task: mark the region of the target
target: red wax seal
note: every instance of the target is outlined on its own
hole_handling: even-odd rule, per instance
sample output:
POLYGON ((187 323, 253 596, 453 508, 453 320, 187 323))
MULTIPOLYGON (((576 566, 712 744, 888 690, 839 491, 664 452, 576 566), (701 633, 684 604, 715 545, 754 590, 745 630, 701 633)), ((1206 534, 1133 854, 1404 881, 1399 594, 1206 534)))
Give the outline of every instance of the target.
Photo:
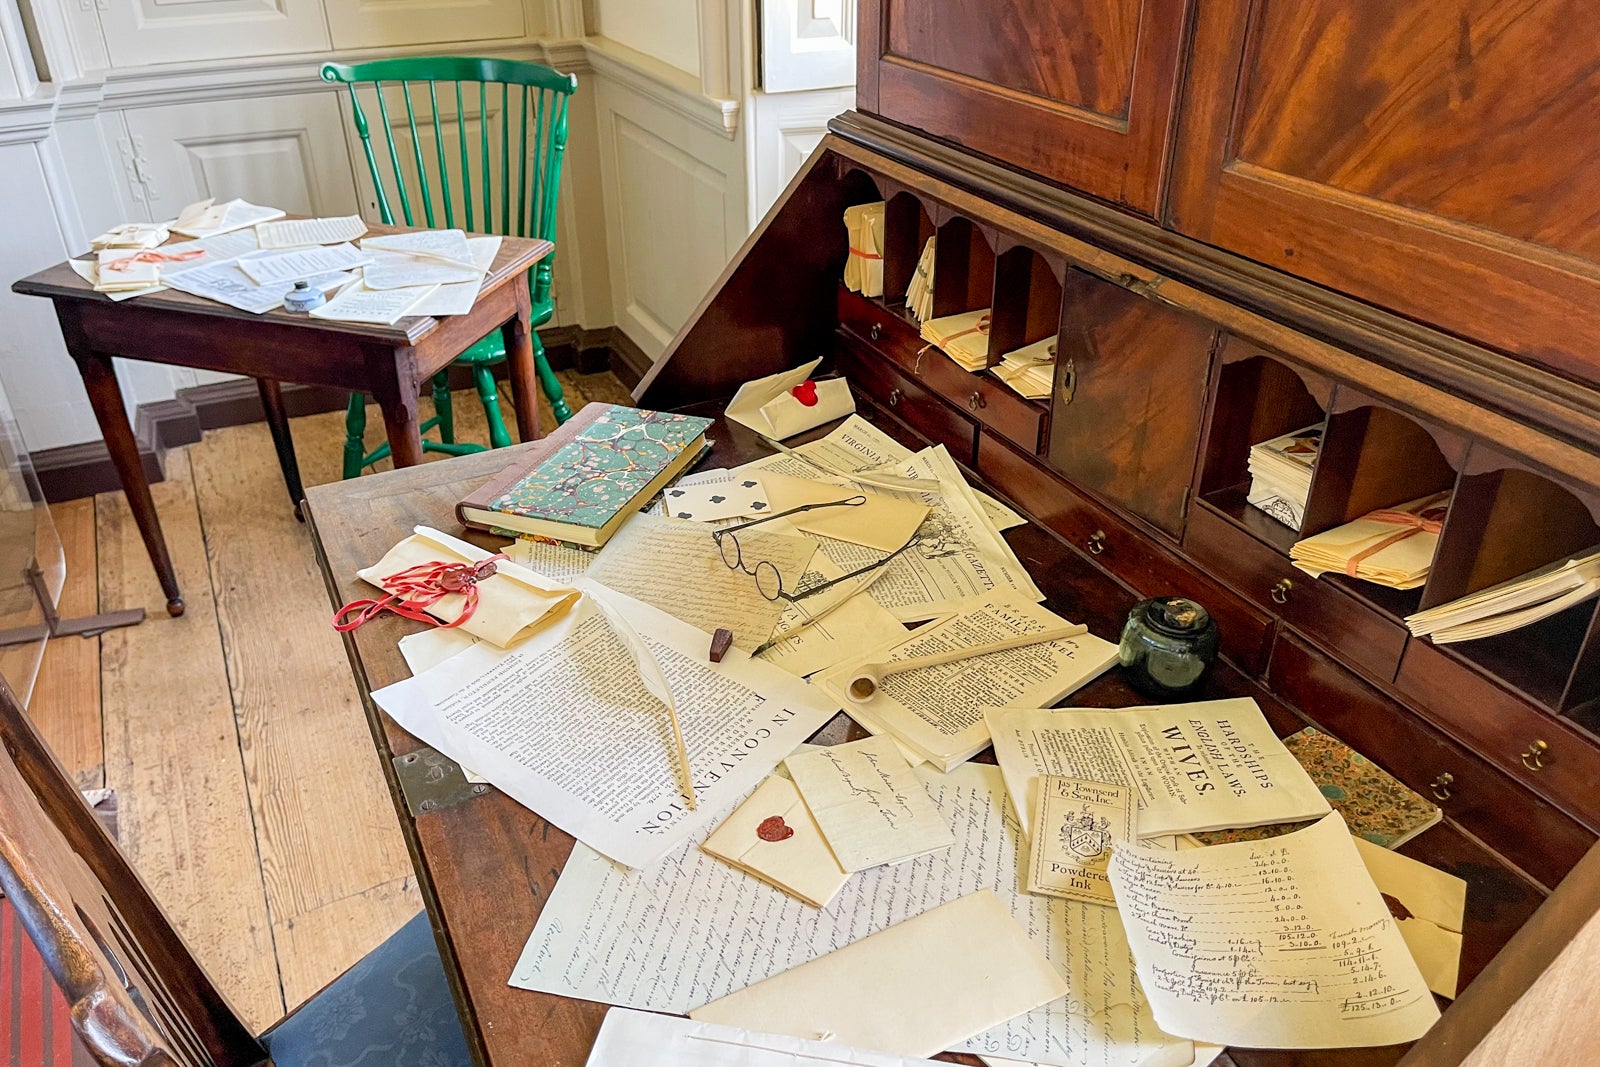
POLYGON ((791 389, 791 393, 803 406, 810 407, 816 406, 818 401, 815 381, 809 379, 803 383, 791 389))
POLYGON ((769 842, 777 842, 785 840, 794 835, 794 830, 786 824, 782 816, 774 815, 766 818, 757 826, 757 835, 761 840, 769 842))

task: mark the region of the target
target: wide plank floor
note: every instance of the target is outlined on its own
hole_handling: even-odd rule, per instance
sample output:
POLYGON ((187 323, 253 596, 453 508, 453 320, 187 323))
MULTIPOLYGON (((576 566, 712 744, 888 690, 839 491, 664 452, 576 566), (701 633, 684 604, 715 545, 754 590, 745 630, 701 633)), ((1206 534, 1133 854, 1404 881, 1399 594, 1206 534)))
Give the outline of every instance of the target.
MULTIPOLYGON (((109 786, 119 794, 121 844, 201 961, 252 1027, 263 1030, 377 945, 421 907, 413 875, 340 641, 327 623, 330 614, 308 534, 292 515, 264 424, 209 430, 201 443, 168 454, 168 479, 152 489, 189 608, 182 618, 170 619, 122 493, 69 502, 51 508, 69 561, 63 615, 145 606, 147 622, 90 639, 61 638, 48 646, 29 711, 62 762, 83 788, 109 786)), ((291 420, 298 457, 307 486, 337 479, 343 439, 342 411, 291 420)), ((628 392, 613 375, 558 372, 573 411, 590 401, 628 403, 628 392)), ((458 440, 488 440, 477 394, 465 390, 454 398, 458 440)), ((369 409, 369 448, 383 423, 375 407, 369 409)), ((512 435, 516 425, 507 392, 499 400, 512 435)), ((542 403, 542 426, 555 424, 542 403)))

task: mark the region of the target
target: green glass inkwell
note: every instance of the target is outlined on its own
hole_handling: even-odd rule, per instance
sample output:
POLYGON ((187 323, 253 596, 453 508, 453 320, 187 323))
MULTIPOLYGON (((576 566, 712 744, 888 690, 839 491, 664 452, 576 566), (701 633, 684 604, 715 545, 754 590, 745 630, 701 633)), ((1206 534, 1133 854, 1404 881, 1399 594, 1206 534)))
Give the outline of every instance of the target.
POLYGON ((1131 684, 1147 695, 1168 702, 1191 698, 1200 692, 1219 651, 1219 631, 1215 621, 1204 607, 1190 599, 1173 596, 1143 600, 1131 610, 1121 636, 1119 650, 1121 663, 1131 684))

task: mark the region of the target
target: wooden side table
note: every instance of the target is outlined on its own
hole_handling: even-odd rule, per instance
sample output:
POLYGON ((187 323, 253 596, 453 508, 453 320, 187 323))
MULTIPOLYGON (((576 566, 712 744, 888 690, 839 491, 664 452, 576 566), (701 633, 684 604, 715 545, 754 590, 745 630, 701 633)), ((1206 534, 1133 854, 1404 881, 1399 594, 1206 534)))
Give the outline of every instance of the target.
MULTIPOLYGON (((113 303, 63 262, 13 284, 13 292, 52 299, 68 351, 76 363, 123 489, 174 616, 183 614, 183 599, 154 506, 112 362, 117 357, 245 375, 256 379, 289 495, 298 515, 303 494, 280 387, 285 381, 371 393, 381 407, 396 468, 422 462, 418 401, 425 384, 468 346, 496 328, 503 331, 519 434, 525 442, 539 437, 537 391, 530 322, 529 268, 554 250, 549 241, 505 237, 471 312, 445 318, 409 316, 390 326, 324 321, 276 309, 259 316, 174 290, 113 303)), ((407 233, 409 228, 373 226, 372 234, 407 233)))

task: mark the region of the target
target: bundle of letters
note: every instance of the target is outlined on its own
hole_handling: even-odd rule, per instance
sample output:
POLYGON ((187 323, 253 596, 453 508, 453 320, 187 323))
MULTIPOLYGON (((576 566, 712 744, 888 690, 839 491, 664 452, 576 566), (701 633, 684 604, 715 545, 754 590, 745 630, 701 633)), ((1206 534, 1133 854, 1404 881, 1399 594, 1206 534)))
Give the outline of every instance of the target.
POLYGON ((920 336, 931 345, 939 349, 965 370, 980 373, 987 365, 987 361, 991 315, 990 308, 977 310, 921 321, 920 336))
POLYGON ((1323 429, 1319 424, 1253 445, 1249 452, 1248 467, 1251 479, 1247 502, 1296 532, 1301 527, 1323 429))
POLYGON ((848 238, 848 251, 843 280, 847 288, 868 297, 881 297, 883 292, 883 248, 885 203, 881 201, 849 207, 845 210, 844 217, 848 238))
POLYGON ((1408 617, 1405 621, 1414 636, 1430 636, 1436 645, 1486 638, 1536 623, 1600 594, 1600 549, 1584 553, 1564 558, 1539 569, 1408 617))
POLYGON ((924 322, 932 315, 933 305, 933 284, 936 250, 936 237, 930 237, 924 247, 912 278, 909 283, 906 298, 906 306, 918 323, 924 322))
POLYGON ((1429 574, 1451 495, 1447 489, 1391 508, 1378 509, 1345 524, 1297 542, 1289 551, 1295 567, 1316 578, 1329 571, 1401 590, 1421 588, 1429 574))
POLYGON ((1005 354, 1000 363, 992 368, 994 375, 1022 396, 1031 399, 1048 399, 1053 387, 1058 344, 1057 337, 1051 336, 1005 354))

